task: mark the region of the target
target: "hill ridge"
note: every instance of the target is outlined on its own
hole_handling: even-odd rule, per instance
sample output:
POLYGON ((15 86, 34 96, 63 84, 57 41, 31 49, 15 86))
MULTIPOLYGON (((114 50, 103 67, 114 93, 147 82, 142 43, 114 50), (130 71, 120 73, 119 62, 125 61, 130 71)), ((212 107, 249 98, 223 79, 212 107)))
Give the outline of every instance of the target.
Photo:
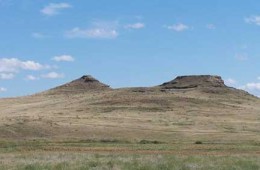
POLYGON ((58 86, 49 90, 47 90, 47 92, 55 94, 56 93, 79 93, 91 91, 98 91, 109 90, 111 89, 110 86, 101 82, 92 76, 90 75, 83 75, 83 76, 68 83, 66 83, 60 86, 58 86))

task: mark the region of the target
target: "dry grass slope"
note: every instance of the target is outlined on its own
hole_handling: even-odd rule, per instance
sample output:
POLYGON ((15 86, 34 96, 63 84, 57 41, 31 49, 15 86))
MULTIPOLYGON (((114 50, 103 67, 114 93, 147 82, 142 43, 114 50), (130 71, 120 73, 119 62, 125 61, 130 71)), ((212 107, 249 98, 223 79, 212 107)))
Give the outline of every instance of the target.
MULTIPOLYGON (((113 145, 111 150, 103 151, 109 153, 125 148, 131 154, 141 154, 144 145, 151 145, 156 154, 165 154, 157 150, 169 151, 172 145, 179 147, 183 145, 188 147, 187 152, 202 156, 213 150, 220 150, 219 154, 213 151, 213 155, 245 155, 259 155, 249 166, 254 166, 247 169, 254 169, 258 168, 260 150, 260 100, 246 92, 232 88, 226 86, 221 78, 217 76, 184 76, 158 86, 152 87, 113 89, 90 76, 84 76, 75 81, 39 94, 17 98, 0 99, 0 138, 5 152, 10 150, 21 151, 31 151, 28 147, 23 147, 22 143, 29 143, 33 141, 44 141, 45 151, 48 153, 53 150, 53 146, 59 145, 54 151, 66 154, 73 151, 77 153, 81 151, 90 152, 89 148, 93 148, 92 144, 97 144, 103 153, 102 147, 113 145), (198 149, 193 148, 194 142, 210 148, 198 149), (60 147, 60 143, 64 144, 68 143, 84 149, 71 148, 67 145, 60 147), (21 145, 20 150, 13 149, 21 145), (134 152, 128 149, 135 147, 134 152), (83 145, 90 144, 90 146, 83 145)), ((170 151, 169 155, 181 153, 185 153, 185 148, 181 150, 170 151)), ((186 158, 190 156, 184 158, 172 157, 172 159, 185 163, 186 158)), ((42 151, 43 147, 36 147, 35 153, 42 151)), ((232 157, 229 163, 240 160, 232 157)), ((117 163, 121 168, 127 166, 123 163, 117 163)), ((174 163, 166 159, 165 165, 174 163)), ((207 163, 204 169, 208 168, 212 163, 207 163)), ((73 166, 68 158, 68 167, 73 166)), ((224 160, 217 158, 219 165, 224 160)), ((149 167, 155 169, 162 164, 149 167)), ((40 167, 44 165, 32 164, 40 167)), ((114 158, 120 162, 119 157, 114 158)), ((150 163, 146 160, 148 168, 150 163)), ((105 166, 104 162, 99 166, 105 166)), ((93 151, 99 153, 98 149, 93 151)), ((200 157, 194 159, 200 160, 200 157)))
POLYGON ((260 125, 260 100, 257 98, 243 91, 227 87, 219 76, 189 76, 179 77, 175 80, 156 87, 144 88, 111 89, 108 86, 89 76, 83 76, 81 78, 64 85, 39 94, 19 98, 3 99, 0 100, 0 107, 1 111, 0 118, 0 135, 1 139, 33 139, 62 140, 113 139, 132 142, 143 140, 155 140, 168 143, 177 142, 193 142, 199 140, 212 143, 235 142, 259 141, 260 125))

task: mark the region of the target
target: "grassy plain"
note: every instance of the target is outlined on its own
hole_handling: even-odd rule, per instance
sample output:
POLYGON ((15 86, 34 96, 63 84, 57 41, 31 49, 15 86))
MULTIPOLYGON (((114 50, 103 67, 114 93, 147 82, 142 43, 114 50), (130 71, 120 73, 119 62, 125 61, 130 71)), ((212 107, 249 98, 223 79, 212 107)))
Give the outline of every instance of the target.
POLYGON ((184 169, 196 169, 237 170, 248 169, 256 170, 260 169, 260 100, 243 92, 232 89, 196 89, 163 91, 155 86, 154 88, 132 88, 98 91, 80 92, 76 90, 67 92, 56 90, 25 97, 5 99, 0 99, 0 169, 81 169, 184 169))
POLYGON ((190 144, 152 144, 147 142, 146 144, 136 143, 122 143, 118 141, 98 141, 58 142, 36 141, 15 143, 6 141, 1 143, 0 158, 0 169, 29 170, 33 169, 38 170, 44 169, 45 170, 51 169, 64 170, 77 169, 81 170, 90 169, 116 169, 146 170, 156 169, 168 170, 166 169, 191 170, 196 169, 235 170, 258 170, 260 167, 260 151, 258 143, 252 144, 190 144))

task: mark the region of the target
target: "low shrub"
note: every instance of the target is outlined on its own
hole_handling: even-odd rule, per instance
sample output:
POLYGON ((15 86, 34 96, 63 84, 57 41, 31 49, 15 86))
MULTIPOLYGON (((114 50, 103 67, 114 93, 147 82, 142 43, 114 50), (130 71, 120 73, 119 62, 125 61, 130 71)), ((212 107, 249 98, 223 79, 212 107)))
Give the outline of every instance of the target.
POLYGON ((201 141, 196 141, 195 144, 203 144, 203 142, 201 141))

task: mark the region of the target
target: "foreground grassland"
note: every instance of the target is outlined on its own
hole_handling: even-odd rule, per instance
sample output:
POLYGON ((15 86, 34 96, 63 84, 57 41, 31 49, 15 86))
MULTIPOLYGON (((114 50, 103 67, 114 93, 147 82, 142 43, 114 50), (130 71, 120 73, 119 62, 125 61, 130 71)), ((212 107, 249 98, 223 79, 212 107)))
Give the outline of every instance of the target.
POLYGON ((14 143, 6 141, 0 143, 1 148, 0 153, 0 169, 29 170, 43 170, 53 169, 58 170, 83 169, 108 169, 121 170, 119 169, 147 170, 160 169, 165 170, 169 169, 188 170, 206 170, 210 169, 221 170, 256 170, 260 169, 260 143, 248 144, 163 144, 152 144, 147 142, 146 144, 136 143, 121 143, 117 141, 89 142, 85 142, 81 141, 77 142, 48 142, 44 141, 22 142, 14 143))

